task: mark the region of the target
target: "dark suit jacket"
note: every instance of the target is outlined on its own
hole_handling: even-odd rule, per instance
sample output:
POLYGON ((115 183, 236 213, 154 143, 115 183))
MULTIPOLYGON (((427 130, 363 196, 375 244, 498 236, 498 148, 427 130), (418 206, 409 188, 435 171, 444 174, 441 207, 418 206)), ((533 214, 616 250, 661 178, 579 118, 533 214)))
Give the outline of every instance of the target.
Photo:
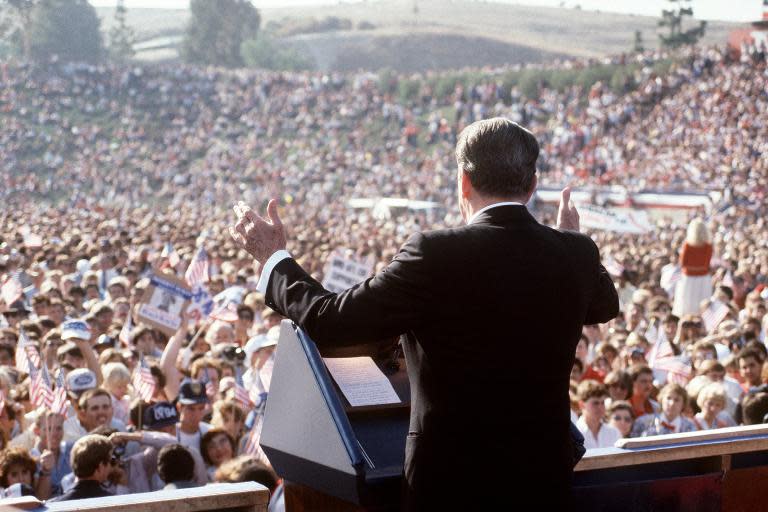
POLYGON ((60 496, 48 500, 49 504, 51 502, 67 501, 112 496, 112 494, 105 490, 99 483, 94 480, 78 480, 74 487, 60 496))
POLYGON ((411 386, 411 421, 406 447, 406 498, 409 509, 433 509, 440 496, 451 495, 451 508, 485 506, 476 500, 499 504, 498 497, 525 499, 529 493, 542 506, 557 505, 568 495, 572 466, 572 449, 570 436, 569 377, 582 325, 605 322, 618 314, 618 298, 613 283, 600 262, 598 249, 589 237, 573 232, 562 232, 539 224, 523 206, 499 206, 482 213, 469 225, 459 228, 413 234, 385 270, 339 295, 326 291, 290 258, 277 263, 269 280, 266 303, 300 325, 319 346, 353 344, 404 334, 403 343, 411 386), (543 479, 549 492, 541 493, 533 487, 543 479), (463 485, 466 501, 451 490, 463 485), (474 487, 481 485, 479 496, 474 487))

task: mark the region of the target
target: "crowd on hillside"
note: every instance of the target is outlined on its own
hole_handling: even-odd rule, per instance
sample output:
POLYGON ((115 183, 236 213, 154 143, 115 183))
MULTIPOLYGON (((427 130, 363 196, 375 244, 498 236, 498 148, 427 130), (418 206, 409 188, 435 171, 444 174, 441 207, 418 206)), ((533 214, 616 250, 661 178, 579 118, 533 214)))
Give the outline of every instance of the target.
MULTIPOLYGON (((700 48, 683 52, 667 75, 653 74, 651 64, 662 54, 647 54, 635 87, 619 94, 600 82, 587 91, 572 88, 560 92, 542 83, 537 97, 527 98, 516 88, 505 92, 494 74, 438 98, 426 85, 415 102, 384 92, 375 74, 275 73, 157 66, 121 68, 66 64, 38 67, 8 62, 0 64, 0 198, 0 283, 2 287, 0 338, 0 485, 8 495, 31 492, 41 499, 64 499, 256 479, 274 491, 273 506, 280 509, 280 481, 258 443, 261 413, 268 394, 280 318, 254 289, 260 270, 229 238, 233 202, 241 199, 260 209, 271 196, 280 199, 282 220, 289 229, 289 252, 321 281, 332 251, 345 248, 349 257, 373 259, 375 271, 389 261, 410 232, 460 224, 456 200, 453 146, 460 129, 481 117, 506 116, 530 128, 541 142, 539 186, 620 187, 630 193, 645 190, 710 192, 711 206, 690 214, 705 219, 691 225, 660 216, 654 233, 632 235, 598 230, 591 232, 620 294, 622 315, 606 325, 584 327, 572 376, 573 417, 591 448, 611 446, 621 438, 764 422, 768 413, 766 350, 768 288, 768 163, 762 155, 768 151, 768 73, 765 49, 751 48, 738 55, 726 49, 700 48), (192 283, 199 300, 175 334, 142 324, 136 310, 152 275, 166 272, 192 283), (353 205, 350 199, 403 198, 415 203, 353 205)), ((536 202, 532 211, 543 222, 552 224, 553 210, 536 202)))

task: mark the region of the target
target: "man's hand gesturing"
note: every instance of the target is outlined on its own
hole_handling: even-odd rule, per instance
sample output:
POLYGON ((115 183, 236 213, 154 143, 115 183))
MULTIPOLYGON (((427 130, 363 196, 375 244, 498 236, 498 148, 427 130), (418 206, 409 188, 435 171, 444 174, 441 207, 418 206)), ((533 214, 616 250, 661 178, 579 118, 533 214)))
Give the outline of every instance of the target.
POLYGON ((561 198, 557 218, 557 226, 559 230, 579 231, 580 227, 578 212, 570 199, 570 195, 571 191, 570 187, 565 187, 561 192, 561 198))
POLYGON ((233 207, 238 219, 237 223, 229 228, 230 234, 238 245, 254 257, 260 264, 264 265, 271 255, 275 252, 286 248, 286 239, 283 225, 279 218, 277 210, 277 203, 276 199, 270 199, 267 209, 267 219, 263 218, 255 213, 252 209, 243 202, 239 202, 233 207))

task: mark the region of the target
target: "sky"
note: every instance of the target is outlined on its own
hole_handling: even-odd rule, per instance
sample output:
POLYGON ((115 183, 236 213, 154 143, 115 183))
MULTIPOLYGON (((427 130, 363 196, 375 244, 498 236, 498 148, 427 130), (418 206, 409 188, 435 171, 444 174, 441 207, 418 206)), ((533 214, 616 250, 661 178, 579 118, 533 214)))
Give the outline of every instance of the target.
MULTIPOLYGON (((505 3, 556 7, 562 4, 566 7, 580 5, 583 9, 608 11, 658 16, 663 8, 668 8, 672 4, 667 0, 520 0, 516 1, 506 0, 496 0, 500 3, 505 3)), ((691 4, 694 10, 695 17, 701 19, 742 22, 756 20, 762 18, 762 0, 693 0, 691 4)), ((334 5, 341 2, 337 0, 251 0, 257 8, 334 5)), ((187 8, 190 0, 125 0, 126 8, 187 8)), ((90 0, 94 6, 115 6, 115 0, 90 0)), ((348 4, 357 0, 343 0, 348 4)))

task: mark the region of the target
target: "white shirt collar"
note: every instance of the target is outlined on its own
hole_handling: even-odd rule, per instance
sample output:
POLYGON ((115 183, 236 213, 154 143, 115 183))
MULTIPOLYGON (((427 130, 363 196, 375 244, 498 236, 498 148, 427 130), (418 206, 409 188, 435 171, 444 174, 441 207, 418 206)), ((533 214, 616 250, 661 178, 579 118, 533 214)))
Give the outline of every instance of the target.
POLYGON ((517 202, 501 202, 497 203, 493 203, 479 210, 472 215, 467 223, 468 224, 473 223, 476 218, 482 213, 488 210, 496 207, 512 205, 525 206, 523 203, 517 202))

